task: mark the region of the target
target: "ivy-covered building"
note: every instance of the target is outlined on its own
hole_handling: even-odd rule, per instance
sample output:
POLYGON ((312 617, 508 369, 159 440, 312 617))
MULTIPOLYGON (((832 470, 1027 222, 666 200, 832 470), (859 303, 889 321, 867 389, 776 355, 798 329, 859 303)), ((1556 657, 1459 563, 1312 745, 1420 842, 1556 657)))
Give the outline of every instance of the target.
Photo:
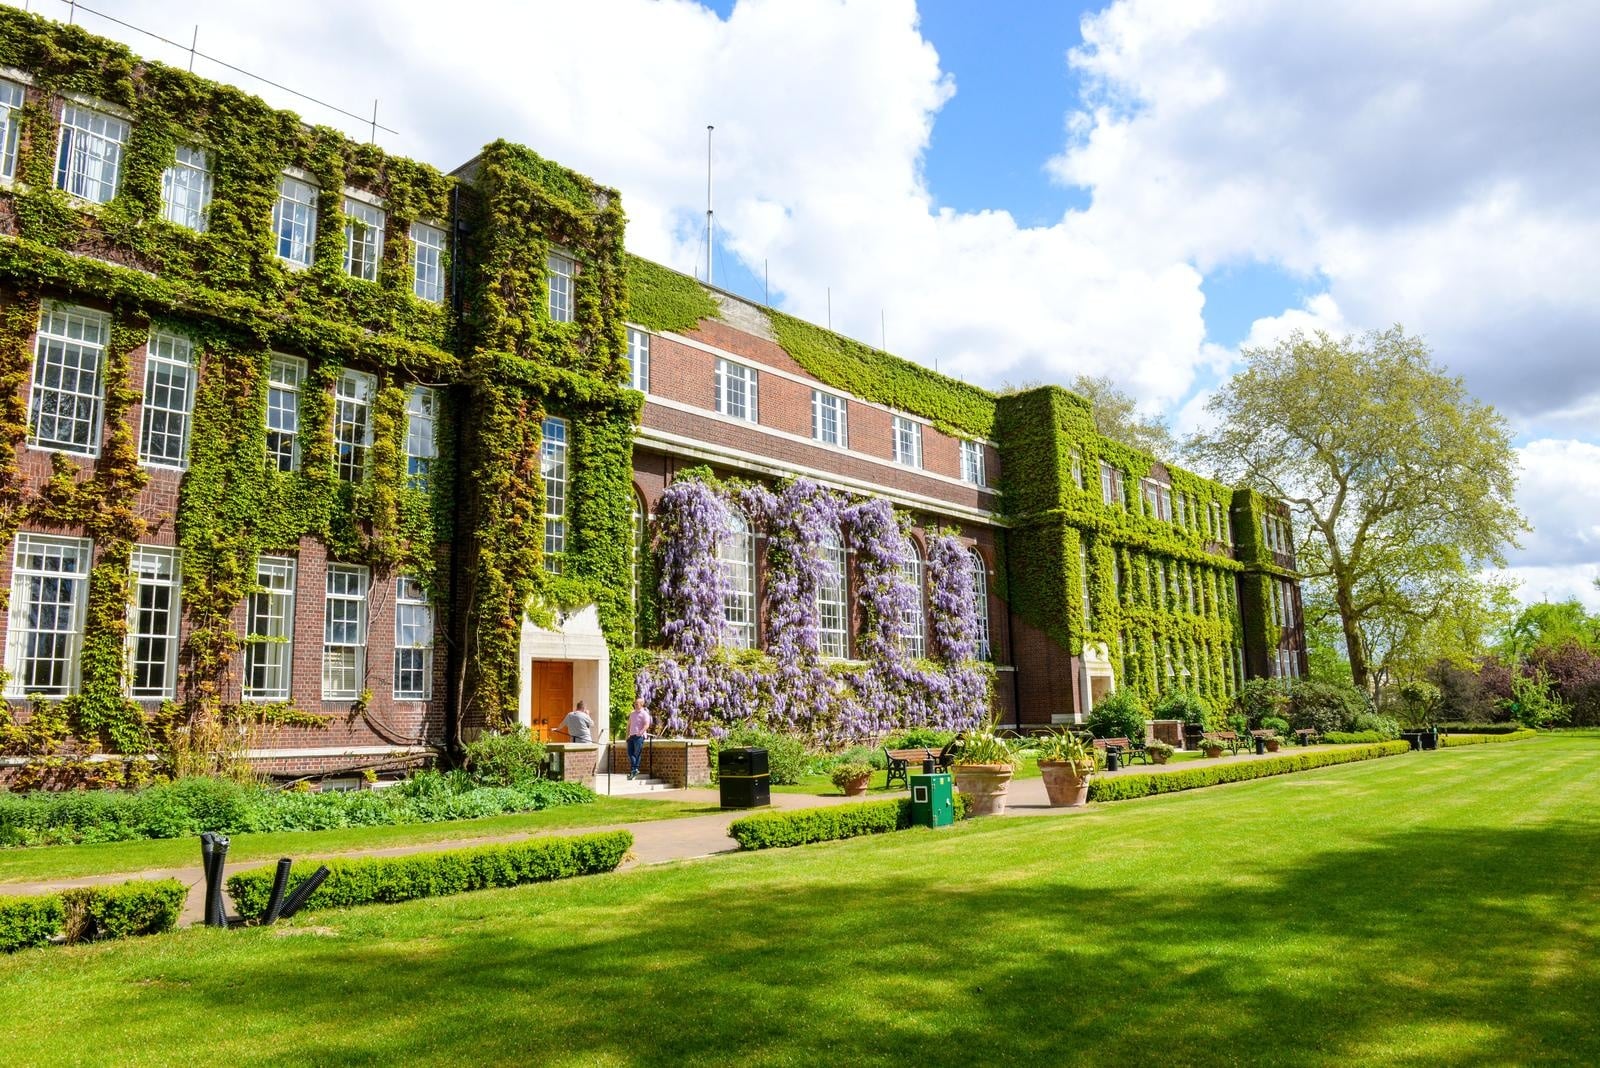
MULTIPOLYGON (((613 722, 633 700, 636 675, 660 644, 654 514, 665 490, 688 468, 777 488, 801 476, 853 501, 887 500, 910 519, 918 613, 904 624, 927 637, 925 555, 952 536, 969 552, 979 652, 993 667, 993 703, 1007 722, 1046 723, 1076 716, 1106 687, 1129 684, 1149 695, 1183 684, 1223 698, 1247 675, 1298 674, 1305 665, 1293 560, 1281 506, 1186 473, 1097 436, 1083 401, 1056 387, 999 397, 625 254, 619 193, 503 141, 450 174, 301 121, 242 92, 135 56, 118 43, 0 7, 0 584, 7 750, 24 754, 173 752, 193 763, 240 759, 276 773, 316 773, 428 756, 487 723, 551 724, 578 698, 613 722)), ((724 545, 727 641, 761 647, 770 632, 771 544, 753 527, 724 545)), ((840 544, 836 585, 814 611, 830 663, 862 657, 863 604, 853 552, 840 544)))

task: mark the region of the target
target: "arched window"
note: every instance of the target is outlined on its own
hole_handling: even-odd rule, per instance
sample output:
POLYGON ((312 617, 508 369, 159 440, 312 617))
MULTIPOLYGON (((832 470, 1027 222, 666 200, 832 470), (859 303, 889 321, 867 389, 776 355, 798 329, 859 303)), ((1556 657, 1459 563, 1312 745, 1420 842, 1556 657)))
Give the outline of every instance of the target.
POLYGON ((643 587, 648 540, 648 517, 643 500, 636 491, 633 500, 632 522, 633 532, 632 555, 632 589, 634 609, 634 633, 636 646, 643 646, 645 639, 643 624, 644 615, 640 595, 643 587))
POLYGON ((915 592, 914 605, 903 617, 903 646, 906 654, 917 659, 926 656, 926 624, 924 579, 925 565, 919 548, 914 541, 909 541, 910 557, 902 566, 904 576, 915 592))
POLYGON ((976 625, 975 638, 975 654, 978 659, 987 660, 991 658, 991 641, 989 604, 985 563, 981 555, 975 550, 969 550, 972 560, 974 612, 976 625))
POLYGON ((745 517, 735 511, 731 515, 732 532, 719 546, 719 560, 729 580, 729 588, 724 598, 723 613, 731 632, 731 644, 741 648, 753 648, 756 644, 755 538, 745 517))
POLYGON ((822 656, 844 659, 849 655, 848 638, 848 606, 846 588, 846 557, 842 541, 837 531, 828 531, 823 536, 820 547, 820 557, 828 572, 821 577, 816 593, 819 636, 819 650, 822 656))

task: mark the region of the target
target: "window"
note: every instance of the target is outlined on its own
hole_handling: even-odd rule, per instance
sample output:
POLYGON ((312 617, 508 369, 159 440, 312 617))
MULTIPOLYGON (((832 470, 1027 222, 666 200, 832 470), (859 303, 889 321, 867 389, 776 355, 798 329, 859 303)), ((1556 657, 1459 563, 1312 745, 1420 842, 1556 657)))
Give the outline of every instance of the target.
POLYGON ((549 317, 556 322, 566 323, 574 321, 573 279, 575 272, 575 262, 568 257, 557 254, 549 254, 546 261, 549 317))
POLYGON ((413 223, 409 231, 413 244, 413 293, 419 298, 432 303, 443 303, 444 287, 442 268, 445 237, 443 229, 423 223, 413 223))
POLYGON ((1187 526, 1186 509, 1186 494, 1180 492, 1175 495, 1174 503, 1175 507, 1176 522, 1179 527, 1187 526))
POLYGON ((906 417, 896 415, 893 421, 893 457, 896 463, 918 468, 922 467, 922 425, 906 417))
POLYGON ((298 403, 300 386, 304 378, 306 369, 305 361, 293 357, 272 355, 269 367, 266 444, 269 464, 282 473, 298 470, 299 453, 298 444, 298 403))
POLYGON ((716 411, 738 419, 754 422, 758 421, 757 386, 757 373, 755 369, 720 358, 716 363, 715 374, 716 411))
POLYGON ((925 565, 919 549, 916 544, 908 539, 909 557, 902 565, 902 574, 912 592, 911 605, 902 615, 902 646, 907 655, 914 658, 920 658, 926 656, 926 623, 924 601, 924 583, 925 565))
POLYGON ((644 646, 645 640, 644 615, 640 595, 644 577, 648 547, 648 516, 642 499, 635 493, 632 517, 633 532, 632 553, 632 592, 634 607, 634 638, 636 646, 644 646))
POLYGON ((57 537, 24 533, 16 535, 6 656, 7 696, 20 697, 35 693, 50 696, 66 696, 76 692, 92 546, 88 539, 57 537))
POLYGON ((975 441, 961 440, 960 445, 961 475, 962 481, 979 486, 986 485, 985 477, 983 449, 981 444, 975 441))
POLYGON ((63 109, 55 185, 73 197, 92 203, 103 204, 113 199, 117 193, 120 161, 131 128, 124 120, 69 102, 63 109))
POLYGON ((332 429, 336 472, 341 480, 357 483, 363 481, 367 454, 372 442, 371 405, 377 382, 372 376, 359 372, 346 370, 336 385, 333 425, 332 429))
POLYGON ((370 281, 377 279, 381 260, 385 225, 385 212, 380 208, 346 196, 343 203, 346 242, 345 271, 353 277, 370 281))
POLYGON ((0 181, 8 182, 14 179, 20 127, 19 111, 24 101, 24 91, 22 86, 8 80, 0 79, 0 181))
POLYGON ((403 575, 396 578, 394 673, 393 696, 397 699, 428 700, 431 694, 434 629, 433 610, 423 587, 415 578, 403 575))
POLYGON ((130 570, 133 586, 128 629, 129 695, 136 698, 170 698, 175 695, 180 613, 179 606, 180 583, 177 552, 172 549, 138 546, 132 552, 130 570))
POLYGON ((732 645, 741 648, 753 648, 756 644, 755 538, 745 517, 735 510, 730 516, 732 531, 719 545, 719 561, 729 582, 723 605, 724 619, 729 628, 732 645))
POLYGON ((812 428, 814 440, 843 448, 848 446, 846 403, 844 398, 819 390, 812 390, 812 428))
POLYGON ((186 466, 188 429, 193 405, 195 376, 192 345, 187 339, 171 334, 159 332, 151 335, 147 348, 140 425, 139 461, 147 465, 182 469, 186 466))
POLYGON ((816 595, 818 614, 819 650, 822 656, 844 659, 848 656, 848 610, 846 576, 846 556, 842 540, 836 530, 824 532, 820 545, 820 556, 827 570, 820 579, 816 595))
POLYGON ((290 690, 296 565, 292 558, 262 556, 258 559, 255 590, 248 597, 246 626, 244 672, 244 698, 252 700, 288 700, 290 690))
POLYGON ((1115 505, 1120 506, 1122 502, 1121 471, 1103 460, 1100 464, 1100 473, 1103 502, 1108 505, 1115 505))
POLYGON ((1070 453, 1070 468, 1073 481, 1079 490, 1085 489, 1084 479, 1083 460, 1081 449, 1073 448, 1070 453))
POLYGON ((972 562, 974 610, 976 625, 975 655, 978 659, 987 660, 992 656, 989 598, 988 600, 986 567, 982 556, 975 550, 969 550, 972 562))
POLYGON ((163 174, 162 183, 163 219, 198 232, 207 230, 207 214, 212 194, 212 180, 208 154, 205 150, 178 146, 174 161, 163 174))
POLYGON ((566 541, 566 503, 568 479, 568 427, 565 420, 557 418, 545 418, 542 428, 541 465, 545 491, 544 560, 546 569, 552 573, 560 574, 566 541))
POLYGON ((45 304, 37 337, 31 396, 28 445, 93 457, 99 453, 103 397, 103 363, 108 324, 103 314, 82 308, 45 304))
POLYGON ((363 687, 365 646, 367 639, 367 594, 368 570, 365 566, 329 564, 326 573, 325 617, 322 668, 322 699, 357 699, 363 687))
POLYGON ((1124 579, 1124 574, 1121 551, 1113 549, 1114 587, 1118 603, 1123 603, 1124 579))
POLYGON ((1086 546, 1080 544, 1080 586, 1082 606, 1082 617, 1086 628, 1092 628, 1092 614, 1090 594, 1088 582, 1089 560, 1086 546))
POLYGON ((630 327, 627 329, 629 378, 630 387, 641 392, 649 392, 650 370, 650 334, 646 331, 630 327))
POLYGON ((292 266, 304 267, 310 265, 313 257, 317 211, 317 187, 284 175, 280 180, 278 197, 274 205, 272 222, 278 257, 292 266))
POLYGON ((437 457, 436 423, 437 413, 437 394, 434 389, 420 385, 411 387, 408 398, 406 451, 408 483, 411 488, 425 492, 431 489, 431 469, 437 457))
POLYGON ((1141 486, 1147 514, 1151 517, 1164 522, 1170 522, 1172 517, 1171 487, 1148 478, 1141 481, 1141 486))

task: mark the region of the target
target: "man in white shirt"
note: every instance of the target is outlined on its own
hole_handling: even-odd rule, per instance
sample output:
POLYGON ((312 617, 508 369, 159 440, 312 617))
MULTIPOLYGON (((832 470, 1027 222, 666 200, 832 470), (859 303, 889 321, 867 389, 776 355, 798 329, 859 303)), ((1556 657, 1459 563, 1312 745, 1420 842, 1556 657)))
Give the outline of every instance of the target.
POLYGON ((584 701, 578 700, 575 709, 564 718, 560 729, 567 734, 570 740, 575 743, 593 743, 593 721, 586 710, 584 701))

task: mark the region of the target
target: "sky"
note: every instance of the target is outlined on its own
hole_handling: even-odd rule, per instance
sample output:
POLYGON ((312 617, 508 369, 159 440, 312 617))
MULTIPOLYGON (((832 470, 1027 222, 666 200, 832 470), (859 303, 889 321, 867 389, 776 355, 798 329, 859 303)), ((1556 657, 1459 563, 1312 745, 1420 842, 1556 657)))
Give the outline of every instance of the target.
MULTIPOLYGON (((1093 4, 1023 0, 584 0, 384 0, 276 0, 267 19, 258 3, 218 0, 183 11, 159 0, 90 0, 90 6, 182 42, 199 18, 199 50, 365 116, 378 98, 384 148, 452 168, 498 137, 515 140, 622 191, 632 251, 704 275, 707 124, 715 125, 715 282, 984 386, 1107 375, 1186 432, 1205 424, 1204 402, 1249 346, 1270 344, 1294 328, 1355 332, 1401 323, 1511 422, 1524 467, 1518 501, 1535 528, 1510 555, 1524 600, 1577 596, 1600 608, 1600 292, 1600 76, 1593 61, 1600 6, 1590 0, 1350 0, 1336 5, 1236 0, 1121 0, 1093 4)), ((365 137, 365 124, 198 60, 195 72, 239 84, 305 116, 365 137)), ((154 58, 187 64, 187 54, 80 10, 79 21, 154 58)), ((32 8, 66 19, 60 0, 30 0, 32 8)))

